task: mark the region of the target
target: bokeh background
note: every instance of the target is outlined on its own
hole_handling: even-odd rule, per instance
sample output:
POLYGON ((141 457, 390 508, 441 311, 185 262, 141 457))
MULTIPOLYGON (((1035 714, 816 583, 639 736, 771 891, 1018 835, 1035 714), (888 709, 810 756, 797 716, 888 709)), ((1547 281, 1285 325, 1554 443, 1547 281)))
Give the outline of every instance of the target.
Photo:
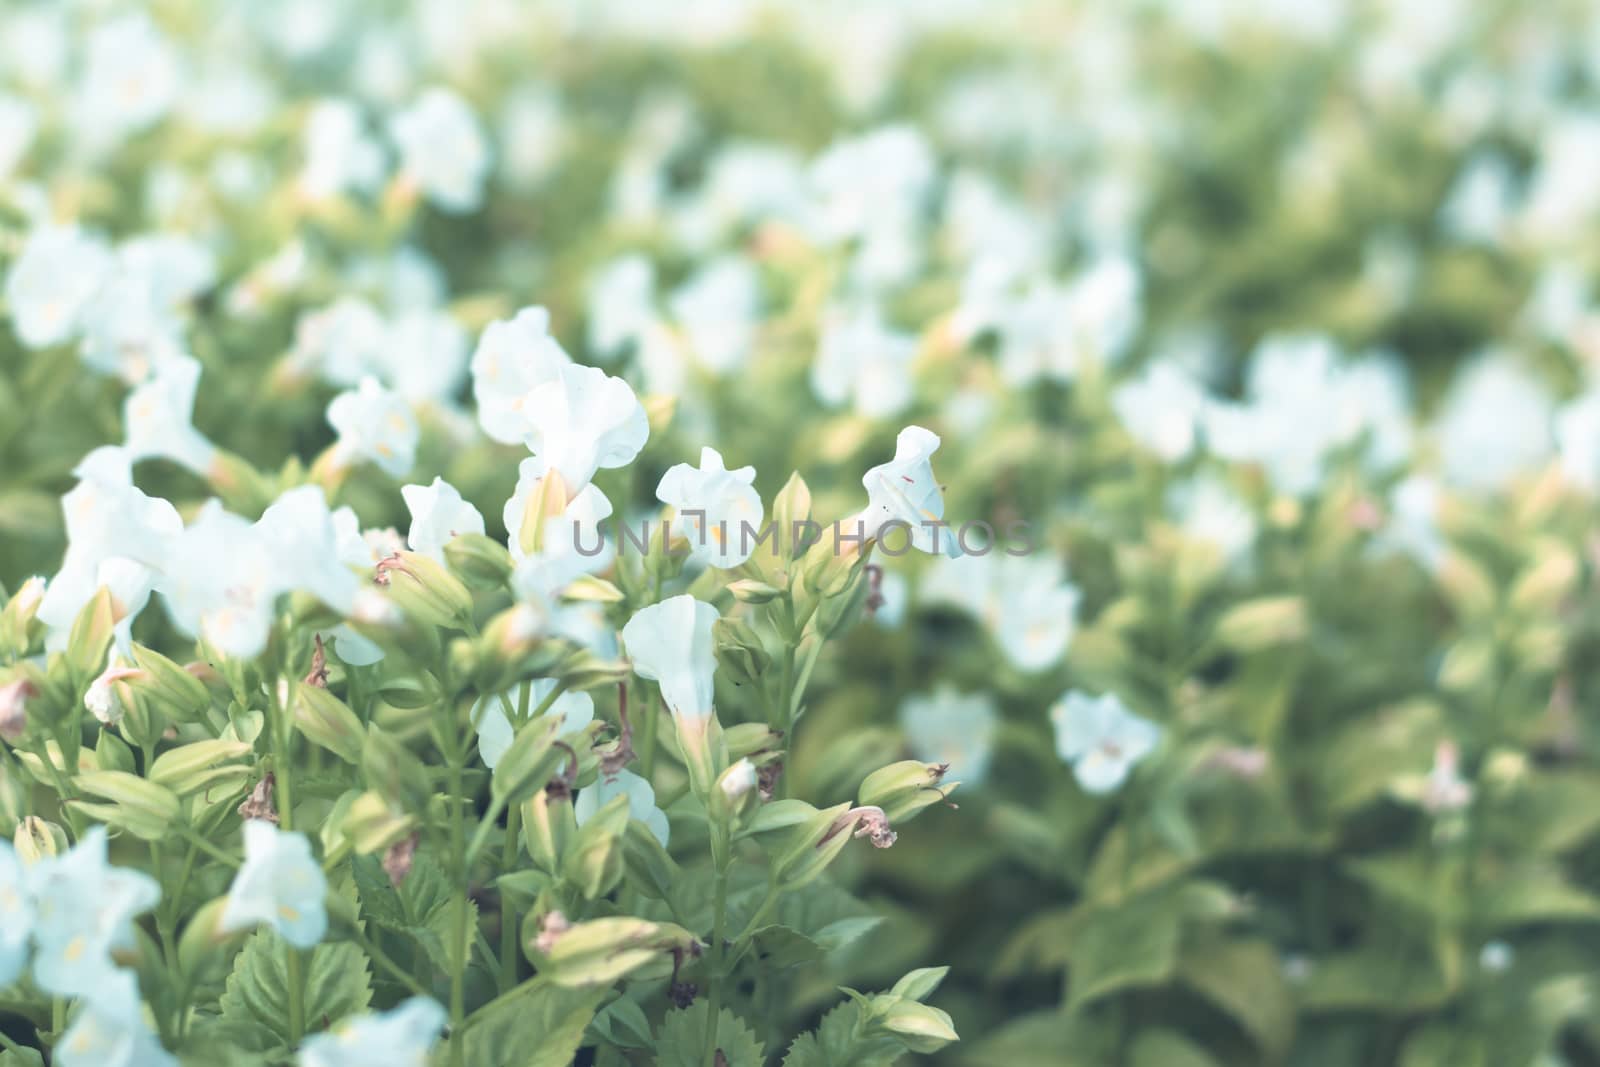
MULTIPOLYGON (((496 524, 520 455, 475 430, 466 363, 484 323, 539 303, 571 355, 629 378, 663 427, 630 473, 598 480, 629 517, 653 515, 658 474, 713 443, 733 465, 754 464, 765 501, 799 469, 824 516, 858 508, 860 471, 886 458, 902 425, 935 429, 951 519, 1028 523, 1038 550, 1023 559, 883 559, 882 605, 821 663, 788 770, 795 796, 848 799, 866 772, 903 754, 952 762, 959 806, 925 814, 889 852, 846 860, 835 908, 890 916, 772 1010, 774 1032, 808 1024, 843 983, 867 989, 924 963, 953 966, 937 997, 965 1038, 943 1056, 968 1064, 1572 1065, 1599 1063, 1600 889, 1595 490, 1600 483, 1600 14, 1585 2, 1222 0, 1129 3, 153 2, 4 2, 0 7, 0 258, 10 330, 0 330, 0 581, 54 572, 64 543, 58 499, 90 448, 124 439, 127 396, 178 349, 203 364, 193 423, 214 442, 289 480, 335 439, 323 412, 330 397, 370 374, 404 394, 425 425, 415 482, 443 474, 496 524), (1111 693, 1162 728, 1162 743, 1115 793, 1085 791, 1059 751, 1049 712, 1070 692, 1111 693), (27 259, 40 234, 68 225, 89 245, 27 259), (157 271, 131 247, 155 234, 180 242, 157 271), (466 115, 420 106, 442 88, 466 115)), ((345 489, 367 524, 404 523, 395 482, 369 471, 345 489)), ((140 466, 139 484, 191 508, 211 492, 200 478, 158 461, 140 466)), ((139 632, 159 645, 167 622, 149 611, 139 632)))

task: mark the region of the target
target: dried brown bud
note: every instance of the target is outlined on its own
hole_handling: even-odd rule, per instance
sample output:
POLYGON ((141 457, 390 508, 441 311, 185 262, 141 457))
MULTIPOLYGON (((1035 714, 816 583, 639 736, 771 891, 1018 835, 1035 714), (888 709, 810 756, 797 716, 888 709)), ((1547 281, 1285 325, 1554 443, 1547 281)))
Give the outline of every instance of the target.
POLYGON ((279 817, 275 805, 275 775, 268 771, 258 782, 245 801, 240 804, 237 810, 239 815, 246 820, 259 820, 278 825, 279 817))
POLYGON ((411 871, 420 838, 415 832, 391 845, 386 852, 382 862, 382 866, 392 885, 399 887, 411 871))

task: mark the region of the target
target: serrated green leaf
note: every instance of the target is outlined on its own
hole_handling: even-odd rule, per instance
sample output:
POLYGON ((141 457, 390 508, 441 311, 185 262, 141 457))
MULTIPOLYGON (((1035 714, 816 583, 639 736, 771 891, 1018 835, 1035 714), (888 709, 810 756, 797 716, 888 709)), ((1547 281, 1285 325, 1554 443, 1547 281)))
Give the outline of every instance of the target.
POLYGON ((465 1021, 462 1033, 464 1060, 473 1067, 569 1067, 598 1006, 610 992, 606 989, 581 989, 561 987, 535 977, 484 1006, 465 1021))
MULTIPOLYGON (((657 1067, 702 1067, 708 1021, 707 1001, 699 1000, 686 1009, 677 1009, 667 1012, 659 1029, 656 1051, 657 1067)), ((731 1011, 724 1009, 719 1014, 714 1042, 716 1048, 721 1051, 729 1067, 761 1067, 764 1063, 764 1047, 751 1030, 731 1011)))
MULTIPOLYGON (((250 1051, 262 1052, 289 1046, 289 1003, 286 955, 291 949, 275 932, 263 928, 250 936, 236 956, 219 1002, 222 1021, 231 1038, 250 1051)), ((372 994, 369 962, 358 946, 348 942, 320 944, 308 954, 303 992, 304 1017, 313 1029, 322 1029, 369 1007, 372 994)))

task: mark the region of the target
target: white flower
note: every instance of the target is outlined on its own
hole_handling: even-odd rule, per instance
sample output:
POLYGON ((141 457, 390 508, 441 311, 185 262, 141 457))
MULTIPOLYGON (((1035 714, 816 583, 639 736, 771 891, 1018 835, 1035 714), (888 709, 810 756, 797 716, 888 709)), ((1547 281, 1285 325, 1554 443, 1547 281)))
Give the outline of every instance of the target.
POLYGON ((313 484, 287 490, 268 506, 253 527, 253 536, 263 554, 270 556, 278 569, 277 586, 284 591, 305 591, 338 611, 348 614, 354 610, 360 583, 341 555, 339 525, 328 505, 322 489, 313 484))
POLYGON ((118 683, 141 672, 120 661, 114 656, 103 672, 93 680, 85 692, 84 705, 102 725, 115 725, 127 712, 116 687, 118 683))
POLYGON ((1527 195, 1520 222, 1535 239, 1555 242, 1570 241, 1592 223, 1600 209, 1600 188, 1593 182, 1593 175, 1600 166, 1600 121, 1587 112, 1574 110, 1560 115, 1544 132, 1540 139, 1538 163, 1527 195))
POLYGON ((339 435, 337 448, 344 463, 368 459, 393 477, 402 477, 413 468, 420 431, 410 407, 399 395, 384 388, 374 377, 363 377, 358 389, 339 394, 329 403, 327 420, 339 435))
MULTIPOLYGON (((517 697, 515 691, 497 695, 487 695, 481 698, 474 713, 477 724, 479 754, 486 766, 492 771, 514 739, 514 728, 505 711, 503 701, 515 704, 517 697)), ((558 733, 564 735, 583 728, 594 720, 593 697, 588 692, 568 691, 555 699, 546 713, 563 721, 558 733)), ((558 682, 554 678, 533 679, 530 688, 530 708, 537 708, 553 691, 558 682)))
POLYGON ((102 240, 71 227, 47 227, 32 231, 6 277, 5 302, 17 335, 24 345, 37 350, 73 340, 83 327, 85 316, 112 268, 111 252, 102 240))
POLYGON ((511 582, 520 597, 531 602, 548 602, 580 575, 598 572, 608 566, 615 550, 604 538, 601 522, 612 514, 612 505, 601 491, 590 483, 577 492, 558 515, 545 517, 539 551, 531 552, 526 546, 533 543, 531 532, 525 529, 529 501, 541 491, 545 473, 539 460, 531 457, 522 462, 516 491, 503 510, 503 519, 510 534, 509 548, 516 565, 511 582))
POLYGON ((83 999, 73 1022, 54 1049, 54 1063, 62 1067, 178 1067, 178 1060, 164 1049, 146 1021, 135 977, 130 971, 113 973, 83 999))
POLYGON ((383 364, 388 338, 388 329, 383 317, 370 303, 358 297, 345 295, 324 309, 302 315, 296 323, 291 361, 296 368, 314 369, 326 380, 340 386, 353 387, 383 364))
POLYGON ((28 153, 38 127, 38 116, 35 108, 23 98, 0 92, 0 186, 4 184, 28 153))
POLYGON ((204 638, 222 654, 246 660, 260 654, 265 646, 274 615, 275 596, 281 591, 282 563, 257 537, 252 523, 223 509, 219 501, 209 501, 173 541, 172 556, 175 564, 159 585, 174 624, 187 635, 204 638))
POLYGON ((1383 535, 1383 542, 1409 555, 1429 571, 1436 571, 1443 560, 1448 547, 1439 524, 1439 509, 1441 490, 1438 480, 1419 474, 1406 478, 1392 489, 1389 521, 1383 535))
POLYGON ((470 368, 480 424, 491 439, 506 444, 521 443, 528 432, 530 424, 526 411, 527 395, 533 388, 557 377, 573 361, 549 332, 549 313, 544 307, 524 307, 512 320, 497 320, 485 328, 471 359, 470 368))
POLYGON ((44 991, 61 996, 91 997, 117 979, 119 973, 111 953, 131 949, 136 944, 134 918, 154 907, 160 899, 160 889, 155 880, 139 871, 111 866, 107 861, 107 841, 105 827, 94 826, 66 853, 40 859, 26 873, 28 892, 33 902, 34 982, 44 991))
POLYGON ((203 477, 208 473, 216 453, 215 447, 193 427, 192 416, 196 391, 201 373, 200 364, 191 357, 181 356, 160 363, 152 378, 130 392, 124 403, 125 448, 131 461, 156 457, 168 459, 203 477))
POLYGON ((936 175, 935 161, 924 137, 910 125, 895 125, 835 143, 812 163, 806 178, 809 189, 808 228, 822 242, 835 243, 864 235, 881 226, 898 226, 909 217, 915 217, 936 175))
POLYGON ((426 402, 445 405, 453 400, 466 371, 468 337, 466 331, 448 312, 434 309, 413 309, 395 316, 389 325, 381 355, 380 371, 401 396, 415 404, 426 402))
POLYGON ((875 303, 867 302, 853 307, 830 309, 824 317, 817 355, 812 365, 810 379, 815 394, 829 407, 840 407, 848 401, 859 414, 871 418, 886 418, 902 412, 913 400, 914 383, 911 367, 919 346, 916 336, 886 327, 875 303))
POLYGON ((291 946, 307 949, 322 941, 328 922, 325 906, 328 884, 320 865, 314 858, 308 838, 302 834, 282 831, 267 821, 251 819, 243 824, 245 859, 231 884, 219 923, 219 930, 230 932, 265 924, 274 930, 291 946))
POLYGON ((411 550, 443 562, 445 545, 456 536, 469 533, 483 534, 486 527, 481 513, 452 486, 437 476, 429 486, 406 485, 400 490, 413 520, 407 540, 411 550))
POLYGON ((400 169, 436 207, 451 214, 475 211, 482 203, 484 185, 491 161, 489 145, 471 108, 451 90, 436 87, 426 90, 411 107, 393 116, 389 131, 400 152, 400 169))
POLYGON ((713 649, 712 626, 720 616, 715 607, 684 594, 638 610, 623 628, 622 639, 634 671, 644 678, 657 681, 665 703, 675 717, 698 721, 709 717, 713 710, 714 694, 713 675, 717 666, 713 649))
POLYGON ((925 428, 909 425, 897 435, 895 456, 890 462, 873 467, 863 476, 863 485, 868 492, 869 504, 863 512, 841 523, 843 537, 863 536, 881 538, 896 526, 903 527, 910 544, 921 551, 956 556, 959 551, 954 533, 942 523, 944 512, 942 490, 932 471, 931 456, 940 446, 940 437, 925 428))
POLYGON ((312 1035, 301 1045, 298 1067, 425 1067, 430 1049, 436 1043, 447 1020, 447 1012, 438 1002, 429 997, 413 996, 388 1012, 364 1014, 343 1020, 329 1032, 312 1035))
POLYGON ((1159 362, 1149 365, 1142 376, 1120 384, 1112 393, 1112 406, 1124 428, 1140 444, 1168 463, 1175 463, 1188 456, 1195 446, 1206 402, 1205 393, 1183 370, 1169 363, 1159 362))
POLYGON ((984 623, 1009 661, 1023 671, 1037 671, 1049 668, 1061 658, 1073 636, 1080 592, 1066 580, 1063 562, 1051 555, 1015 556, 1006 553, 998 546, 990 546, 988 551, 938 560, 924 590, 925 601, 955 603, 984 623))
POLYGON ((1175 485, 1168 495, 1168 504, 1186 536, 1216 548, 1225 562, 1235 566, 1242 561, 1254 544, 1257 533, 1257 520, 1246 503, 1220 480, 1212 476, 1201 475, 1186 483, 1175 485))
POLYGON ((143 12, 122 15, 95 28, 88 37, 80 104, 85 125, 87 129, 138 130, 162 118, 178 98, 181 77, 176 50, 143 12))
POLYGON ((1052 708, 1058 755, 1072 765, 1075 777, 1084 792, 1097 795, 1112 792, 1121 786, 1131 769, 1154 750, 1161 737, 1161 727, 1131 712, 1115 694, 1107 693, 1096 698, 1073 690, 1052 708))
POLYGON ((651 260, 639 254, 630 254, 609 262, 595 273, 589 287, 586 308, 588 348, 601 361, 612 359, 629 345, 637 344, 658 319, 654 305, 655 273, 651 260))
POLYGON ((719 779, 718 786, 727 800, 736 801, 757 787, 758 775, 755 767, 748 758, 741 758, 730 766, 719 779))
POLYGON ((342 99, 319 100, 309 112, 303 134, 302 149, 304 162, 298 179, 299 190, 308 200, 317 201, 352 192, 367 192, 376 188, 383 178, 384 162, 382 147, 368 134, 359 109, 353 102, 342 99))
POLYGON ((1489 491, 1503 487, 1509 480, 1546 460, 1551 450, 1554 401, 1544 384, 1503 355, 1489 355, 1464 368, 1451 385, 1435 428, 1445 482, 1471 491, 1489 491))
POLYGON ((1436 746, 1433 765, 1422 784, 1419 800, 1423 808, 1431 814, 1447 814, 1463 810, 1470 804, 1473 792, 1471 784, 1464 780, 1459 773, 1459 750, 1453 742, 1443 741, 1436 746))
POLYGON ((899 719, 911 751, 920 760, 948 765, 950 776, 970 787, 980 785, 987 777, 998 720, 993 699, 984 693, 961 694, 950 685, 941 685, 929 696, 910 696, 900 707, 899 719))
POLYGON ((746 362, 753 347, 760 319, 760 280, 756 269, 744 258, 723 255, 706 264, 674 292, 668 302, 671 313, 686 335, 690 351, 699 363, 716 374, 724 374, 746 362))
POLYGON ((674 465, 665 473, 657 487, 657 498, 675 509, 677 530, 689 541, 691 554, 697 559, 720 568, 738 567, 751 556, 763 513, 762 501, 753 486, 756 470, 750 466, 728 471, 718 450, 704 446, 698 468, 685 464, 674 465))
POLYGON ((1559 448, 1562 471, 1571 483, 1590 492, 1600 490, 1600 391, 1591 391, 1563 406, 1555 420, 1555 435, 1559 448))
POLYGON ((1500 241, 1512 210, 1514 193, 1514 178, 1508 163, 1499 155, 1477 155, 1470 159, 1454 183, 1440 211, 1440 219, 1447 231, 1458 241, 1465 243, 1495 244, 1500 241))
POLYGON ((529 390, 522 409, 527 421, 523 439, 529 450, 550 468, 559 471, 570 487, 581 487, 590 481, 597 469, 609 469, 627 465, 638 455, 650 433, 645 412, 627 383, 591 366, 569 365, 562 368, 556 377, 529 390))
POLYGON ((1066 382, 1075 378, 1085 361, 1105 364, 1117 362, 1135 337, 1140 321, 1140 279, 1135 267, 1125 259, 1112 256, 1093 265, 1065 285, 1041 281, 1034 284, 1001 319, 999 361, 1001 377, 1009 385, 1020 388, 1040 379, 1066 382))
POLYGON ((630 818, 643 822, 664 847, 669 840, 669 826, 667 816, 655 803, 654 789, 647 780, 627 770, 620 770, 613 776, 608 777, 604 775, 591 786, 578 792, 574 801, 574 816, 578 824, 582 825, 604 806, 618 796, 627 796, 630 818))
POLYGON ((34 910, 22 863, 10 842, 0 839, 0 988, 12 986, 28 965, 29 944, 34 924, 34 910))

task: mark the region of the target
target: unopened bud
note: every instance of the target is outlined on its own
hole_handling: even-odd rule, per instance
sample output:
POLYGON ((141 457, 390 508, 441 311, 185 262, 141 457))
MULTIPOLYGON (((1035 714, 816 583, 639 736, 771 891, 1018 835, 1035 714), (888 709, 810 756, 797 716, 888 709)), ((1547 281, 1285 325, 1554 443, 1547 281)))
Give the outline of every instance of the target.
POLYGON ((0 737, 8 742, 15 743, 21 739, 27 729, 27 706, 29 701, 39 695, 39 691, 32 681, 22 676, 0 685, 0 737))
POLYGON ((1298 596, 1261 597, 1239 604, 1223 614, 1216 626, 1216 637, 1226 645, 1244 651, 1253 651, 1303 640, 1308 632, 1308 621, 1303 600, 1298 596))
POLYGON ((69 845, 64 829, 55 823, 30 815, 21 820, 13 836, 13 845, 19 857, 25 864, 32 864, 42 859, 53 857, 66 852, 69 845))
POLYGON ((344 819, 342 828, 345 839, 356 853, 365 855, 385 850, 416 830, 416 819, 391 808, 380 793, 369 791, 358 796, 350 805, 344 819))
POLYGON ((922 1055, 931 1054, 960 1039, 949 1015, 940 1009, 905 998, 874 997, 875 1002, 890 1001, 880 1012, 874 1011, 867 1031, 875 1030, 891 1035, 913 1052, 922 1055))
POLYGON ((380 562, 378 566, 380 581, 387 585, 390 596, 408 615, 420 621, 442 627, 458 627, 471 617, 473 598, 466 586, 439 562, 423 554, 412 552, 401 552, 380 562))
POLYGON ((782 594, 782 590, 769 584, 753 579, 742 579, 729 584, 728 589, 740 602, 761 605, 769 602, 782 594))
POLYGON ((754 802, 757 783, 757 769, 750 760, 741 758, 731 765, 719 776, 711 797, 713 815, 729 821, 736 818, 754 802))
POLYGON ((665 960, 673 954, 697 954, 702 947, 692 934, 675 924, 657 923, 630 917, 608 917, 572 924, 560 911, 538 916, 530 914, 524 926, 524 944, 541 977, 561 986, 571 988, 602 988, 654 961, 665 960))
POLYGON ((943 783, 949 764, 927 763, 911 760, 895 763, 874 772, 864 780, 858 793, 858 803, 864 807, 877 807, 891 824, 900 824, 932 805, 942 803, 959 782, 943 783))
POLYGON ((535 865, 546 873, 553 875, 559 871, 569 843, 577 829, 571 798, 564 792, 554 797, 548 789, 540 789, 522 805, 523 841, 535 865))
POLYGON ((360 762, 365 730, 360 718, 338 697, 326 689, 314 685, 302 684, 295 690, 294 719, 297 729, 312 742, 333 753, 348 763, 356 764, 360 762))
POLYGON ((127 677, 130 690, 147 698, 171 719, 178 722, 196 721, 211 705, 210 693, 200 679, 172 660, 141 645, 133 645, 132 653, 139 672, 127 677))
POLYGON ((219 780, 245 777, 249 772, 246 766, 227 762, 248 755, 252 746, 243 742, 216 739, 190 743, 167 751, 157 758, 147 772, 148 780, 170 789, 181 797, 204 790, 219 780))
POLYGON ((104 725, 113 725, 122 720, 133 702, 133 694, 127 683, 132 679, 142 678, 141 670, 122 664, 115 664, 106 668, 90 685, 84 695, 84 706, 104 725))
POLYGON ((119 771, 98 771, 77 775, 74 781, 80 791, 102 798, 105 802, 70 801, 69 806, 105 823, 124 829, 140 839, 155 841, 165 836, 180 813, 180 799, 170 789, 132 774, 119 771))
POLYGON ((513 564, 510 554, 502 544, 482 534, 468 533, 455 536, 444 547, 444 556, 450 570, 469 587, 484 590, 494 590, 504 586, 511 574, 513 564))

